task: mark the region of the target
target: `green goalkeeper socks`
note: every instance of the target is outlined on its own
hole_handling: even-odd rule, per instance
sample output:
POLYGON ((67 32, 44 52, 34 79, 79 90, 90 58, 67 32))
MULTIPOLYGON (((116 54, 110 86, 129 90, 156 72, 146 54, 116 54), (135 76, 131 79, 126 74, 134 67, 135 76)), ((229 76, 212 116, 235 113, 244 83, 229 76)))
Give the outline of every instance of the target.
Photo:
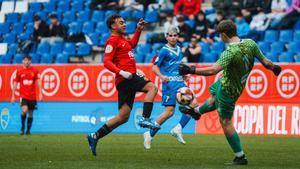
POLYGON ((232 134, 234 135, 228 136, 226 136, 227 140, 231 147, 234 152, 235 153, 242 152, 242 147, 240 141, 240 139, 236 131, 232 134))
POLYGON ((216 108, 214 104, 212 105, 209 104, 208 100, 206 100, 202 105, 196 108, 196 112, 202 114, 215 110, 216 108))

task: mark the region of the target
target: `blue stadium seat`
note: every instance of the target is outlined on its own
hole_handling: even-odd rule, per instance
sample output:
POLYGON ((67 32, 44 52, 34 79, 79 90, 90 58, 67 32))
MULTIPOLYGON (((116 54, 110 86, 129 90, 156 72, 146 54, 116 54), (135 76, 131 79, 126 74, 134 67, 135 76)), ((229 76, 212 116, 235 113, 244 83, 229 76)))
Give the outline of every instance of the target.
POLYGON ((88 34, 88 37, 92 40, 93 44, 94 45, 98 45, 100 37, 99 39, 100 36, 99 33, 95 32, 96 33, 92 33, 88 34))
POLYGON ((23 33, 22 33, 18 35, 18 39, 22 41, 25 41, 30 39, 31 35, 31 33, 27 32, 23 33))
POLYGON ((61 53, 59 54, 58 54, 56 58, 55 63, 62 64, 68 63, 69 59, 68 55, 66 54, 61 53))
POLYGON ((153 23, 158 22, 158 16, 159 16, 157 11, 153 11, 155 10, 151 11, 146 11, 146 13, 145 20, 150 23, 153 23))
POLYGON ((218 53, 212 52, 210 53, 204 54, 203 57, 203 62, 209 63, 213 63, 217 60, 218 56, 218 53))
POLYGON ((219 54, 223 52, 225 48, 225 47, 224 43, 220 42, 214 42, 211 47, 211 51, 219 54))
POLYGON ((190 19, 186 20, 185 22, 190 28, 194 28, 195 24, 195 21, 193 20, 188 20, 190 19))
POLYGON ((75 56, 76 52, 76 47, 74 43, 66 43, 65 42, 64 47, 63 53, 68 55, 69 56, 75 56))
POLYGON ((103 21, 104 20, 105 12, 103 11, 93 11, 92 17, 92 21, 97 23, 98 22, 103 21))
POLYGON ((74 11, 67 11, 63 14, 63 18, 62 23, 64 24, 68 24, 74 21, 75 21, 75 16, 76 18, 75 13, 74 11))
POLYGON ((105 13, 105 22, 107 18, 113 14, 117 14, 118 12, 115 10, 107 10, 105 13))
POLYGON ((5 64, 10 64, 13 58, 13 55, 9 53, 5 54, 7 55, 0 55, 0 63, 5 64))
POLYGON ((295 62, 300 63, 300 53, 296 55, 295 58, 295 62))
POLYGON ((140 54, 146 54, 151 53, 151 45, 146 43, 147 44, 142 44, 137 46, 137 53, 140 54))
POLYGON ((33 13, 31 12, 26 12, 28 13, 23 13, 21 16, 20 22, 21 21, 23 23, 28 23, 33 21, 33 13))
POLYGON ((82 26, 81 22, 72 22, 69 27, 68 32, 69 35, 76 34, 81 32, 82 26))
POLYGON ((295 53, 300 53, 300 41, 293 41, 295 42, 290 42, 288 45, 288 52, 295 53))
POLYGON ((283 52, 285 53, 281 53, 278 58, 279 62, 285 62, 289 63, 294 62, 294 54, 289 52, 283 52))
POLYGON ((157 52, 166 44, 162 43, 154 43, 152 46, 152 50, 153 52, 157 52))
POLYGON ((56 55, 62 52, 63 50, 63 43, 55 43, 51 45, 50 50, 50 54, 52 55, 56 55))
POLYGON ((71 10, 74 11, 79 11, 83 10, 83 1, 81 0, 74 0, 76 1, 71 1, 71 7, 72 5, 71 10))
POLYGON ((282 42, 273 42, 271 45, 271 52, 273 52, 280 53, 284 51, 284 43, 282 42))
POLYGON ((44 3, 43 6, 44 7, 43 10, 47 12, 52 12, 56 10, 56 8, 55 10, 56 6, 55 2, 54 2, 50 0, 48 3, 44 3))
POLYGON ((34 31, 34 23, 30 22, 32 23, 29 23, 25 26, 26 30, 26 32, 31 33, 35 32, 34 31))
POLYGON ((77 54, 79 56, 86 56, 91 54, 91 46, 90 45, 85 43, 81 43, 80 45, 79 43, 77 54))
POLYGON ((278 31, 274 30, 267 30, 265 33, 264 41, 269 42, 274 42, 278 40, 278 31))
POLYGON ((41 55, 47 53, 49 53, 50 47, 51 46, 47 43, 39 43, 37 49, 36 53, 41 55))
POLYGON ((135 59, 137 63, 144 63, 145 55, 142 53, 134 53, 135 59))
POLYGON ((131 11, 127 10, 123 10, 119 12, 119 15, 123 16, 121 17, 124 18, 125 20, 129 18, 130 18, 131 14, 131 11))
POLYGON ((15 43, 13 44, 9 44, 8 51, 7 53, 12 55, 17 53, 18 46, 19 45, 15 43))
POLYGON ((29 6, 29 11, 32 12, 37 12, 42 10, 42 3, 30 3, 29 6))
POLYGON ((94 32, 94 23, 92 22, 85 22, 83 25, 82 32, 85 34, 89 34, 94 32))
POLYGON ((278 62, 278 54, 275 52, 268 52, 266 55, 267 58, 273 62, 278 62))
POLYGON ((60 1, 58 4, 57 9, 57 11, 64 12, 68 11, 70 7, 69 8, 69 3, 64 1, 60 1))
POLYGON ((49 64, 53 63, 54 58, 53 55, 46 53, 41 56, 41 60, 40 63, 43 64, 49 64))
POLYGON ((6 22, 12 23, 14 23, 18 22, 19 18, 19 14, 17 13, 10 13, 6 14, 6 18, 5 16, 6 22))
POLYGON ((88 10, 84 10, 86 11, 80 11, 78 14, 77 21, 81 22, 85 22, 90 20, 90 11, 88 10))
POLYGON ((3 37, 3 42, 10 44, 14 43, 15 41, 16 43, 16 34, 14 33, 7 33, 9 34, 5 34, 3 37))
POLYGON ((30 53, 32 54, 28 54, 32 57, 32 62, 33 64, 37 64, 40 63, 40 55, 35 53, 30 53))
POLYGON ((293 37, 294 41, 300 41, 300 30, 295 30, 294 33, 293 37))
POLYGON ((100 46, 104 46, 106 42, 107 38, 108 39, 110 35, 110 33, 107 33, 103 34, 99 43, 100 46))
POLYGON ((206 54, 204 53, 209 53, 210 51, 210 44, 205 42, 201 42, 199 43, 201 47, 201 53, 206 54))
POLYGON ((293 31, 291 30, 281 30, 279 36, 279 41, 284 42, 289 42, 293 40, 293 31))
POLYGON ((44 11, 39 11, 34 14, 38 15, 41 19, 41 20, 45 20, 44 21, 48 20, 48 13, 44 11))
POLYGON ((109 31, 109 30, 105 22, 98 22, 97 26, 96 27, 96 32, 98 32, 100 34, 108 33, 109 31))
POLYGON ((134 10, 136 11, 133 11, 131 16, 132 18, 137 20, 141 18, 144 18, 144 12, 139 10, 134 10))
POLYGON ((24 24, 19 22, 20 23, 14 23, 12 28, 12 32, 16 33, 17 34, 23 33, 24 29, 24 24))
POLYGON ((16 54, 13 59, 13 64, 21 64, 23 59, 24 54, 16 54))
POLYGON ((126 32, 127 34, 131 34, 135 32, 137 23, 134 21, 128 21, 126 24, 126 32))
POLYGON ((0 34, 5 34, 9 32, 10 32, 10 24, 8 23, 0 23, 0 34))
POLYGON ((265 54, 269 52, 270 50, 270 46, 268 42, 265 42, 261 41, 263 42, 258 42, 258 45, 261 51, 265 54))

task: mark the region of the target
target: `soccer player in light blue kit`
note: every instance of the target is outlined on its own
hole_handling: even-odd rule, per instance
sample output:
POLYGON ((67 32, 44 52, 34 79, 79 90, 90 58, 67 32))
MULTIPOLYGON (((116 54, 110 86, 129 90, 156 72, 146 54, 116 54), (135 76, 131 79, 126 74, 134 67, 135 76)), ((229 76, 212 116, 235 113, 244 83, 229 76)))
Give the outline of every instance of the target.
MULTIPOLYGON (((162 88, 162 105, 165 106, 165 111, 157 118, 155 123, 158 125, 161 125, 169 118, 174 114, 176 103, 176 94, 178 89, 182 87, 186 87, 184 81, 183 76, 179 75, 179 67, 182 62, 183 56, 183 52, 182 54, 181 49, 177 44, 179 29, 176 27, 170 27, 166 34, 166 38, 168 42, 159 52, 154 62, 153 68, 153 72, 161 79, 163 83, 162 88)), ((183 114, 179 122, 171 131, 171 133, 180 143, 184 144, 186 143, 182 135, 182 128, 184 128, 191 118, 190 116, 183 114)), ((152 129, 144 133, 144 146, 147 150, 151 148, 151 142, 153 138, 159 129, 152 129)))

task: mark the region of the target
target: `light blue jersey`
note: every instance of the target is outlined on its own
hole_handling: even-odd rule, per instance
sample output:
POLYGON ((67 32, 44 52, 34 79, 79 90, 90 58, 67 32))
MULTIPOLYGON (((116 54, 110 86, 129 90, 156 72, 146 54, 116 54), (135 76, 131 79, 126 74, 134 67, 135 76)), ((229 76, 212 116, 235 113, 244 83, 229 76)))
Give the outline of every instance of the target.
POLYGON ((162 95, 163 93, 162 100, 162 104, 165 106, 175 106, 176 104, 176 93, 179 88, 186 86, 181 75, 179 75, 179 67, 182 62, 183 56, 183 52, 182 54, 181 49, 178 45, 174 48, 173 48, 167 45, 165 45, 159 52, 157 57, 154 62, 154 64, 158 66, 160 69, 161 74, 168 77, 169 78, 169 82, 167 83, 163 83, 162 88, 162 95))

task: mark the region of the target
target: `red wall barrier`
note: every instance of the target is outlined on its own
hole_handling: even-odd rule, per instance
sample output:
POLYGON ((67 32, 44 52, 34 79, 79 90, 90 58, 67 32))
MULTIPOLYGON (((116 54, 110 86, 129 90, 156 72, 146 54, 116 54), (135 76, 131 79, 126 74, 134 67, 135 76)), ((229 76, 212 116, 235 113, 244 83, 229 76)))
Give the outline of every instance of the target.
MULTIPOLYGON (((34 65, 34 67, 40 71, 43 87, 44 101, 117 101, 117 94, 114 82, 114 74, 110 72, 101 65, 83 65, 69 64, 67 65, 34 65)), ((276 78, 273 73, 267 70, 260 65, 256 65, 252 71, 248 79, 247 85, 241 97, 239 98, 238 103, 300 103, 299 81, 300 71, 300 64, 292 64, 290 65, 282 65, 283 69, 282 73, 276 78)), ((21 67, 23 65, 0 65, 0 101, 9 101, 11 97, 11 93, 12 81, 14 77, 16 69, 21 67)), ((189 87, 193 89, 200 103, 210 96, 208 89, 210 85, 220 77, 221 73, 216 76, 205 77, 203 76, 191 76, 188 83, 189 87)), ((155 100, 160 102, 161 98, 161 82, 158 77, 154 75, 150 65, 138 65, 138 71, 145 74, 150 79, 160 88, 158 95, 155 100)), ((137 93, 136 100, 141 101, 143 98, 143 94, 137 93)), ((18 95, 18 90, 15 94, 18 95)))

